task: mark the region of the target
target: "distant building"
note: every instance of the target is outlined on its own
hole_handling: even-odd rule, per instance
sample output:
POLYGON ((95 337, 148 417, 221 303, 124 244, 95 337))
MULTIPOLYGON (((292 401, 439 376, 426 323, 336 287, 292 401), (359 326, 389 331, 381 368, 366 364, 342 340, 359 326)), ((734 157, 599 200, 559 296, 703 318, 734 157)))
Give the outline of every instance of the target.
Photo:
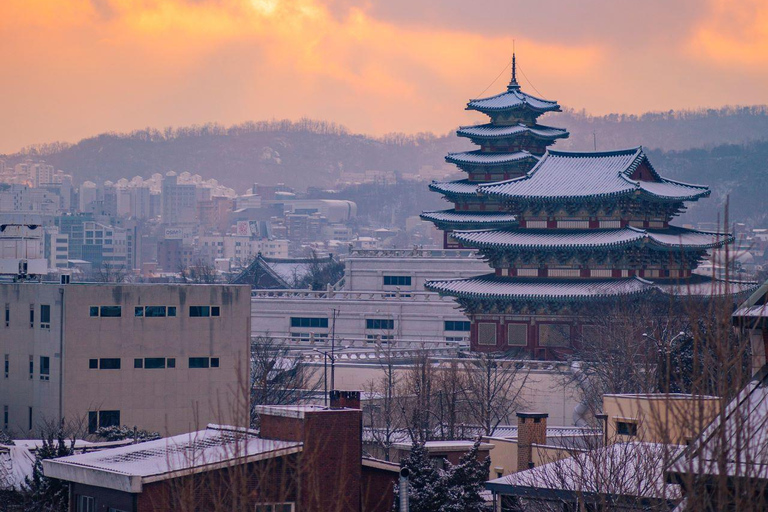
POLYGON ((209 422, 247 425, 247 395, 240 391, 247 385, 249 344, 249 287, 228 285, 171 285, 73 284, 64 285, 28 283, 24 284, 0 284, 0 309, 5 312, 0 325, 0 356, 5 360, 4 373, 0 380, 0 403, 5 411, 2 429, 22 435, 37 435, 38 429, 45 421, 84 421, 92 431, 101 426, 126 425, 171 434, 191 431, 209 422), (245 404, 232 402, 245 399, 245 404))
POLYGON ((196 192, 196 186, 193 184, 179 184, 177 174, 172 171, 167 173, 162 182, 162 220, 164 224, 171 225, 195 222, 197 208, 196 203, 197 199, 196 192))

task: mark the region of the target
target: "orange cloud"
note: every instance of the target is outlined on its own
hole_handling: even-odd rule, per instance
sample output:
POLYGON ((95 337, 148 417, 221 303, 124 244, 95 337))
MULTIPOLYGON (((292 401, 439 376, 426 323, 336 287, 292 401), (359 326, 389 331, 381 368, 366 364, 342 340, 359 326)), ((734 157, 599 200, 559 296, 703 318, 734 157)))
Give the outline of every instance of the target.
POLYGON ((718 65, 733 66, 743 66, 764 65, 768 63, 768 4, 763 0, 713 0, 710 16, 696 29, 689 45, 691 55, 704 60, 714 60, 718 65))

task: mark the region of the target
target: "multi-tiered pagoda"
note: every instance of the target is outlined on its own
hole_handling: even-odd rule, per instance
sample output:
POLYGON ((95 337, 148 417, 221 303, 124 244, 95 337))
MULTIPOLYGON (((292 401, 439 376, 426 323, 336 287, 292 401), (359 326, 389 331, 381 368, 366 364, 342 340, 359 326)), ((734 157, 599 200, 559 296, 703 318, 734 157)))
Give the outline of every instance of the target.
POLYGON ((454 203, 454 208, 448 210, 424 212, 421 217, 434 223, 444 232, 444 248, 460 248, 462 243, 450 236, 453 231, 512 227, 517 222, 515 218, 496 197, 478 194, 478 186, 522 176, 532 169, 550 145, 560 138, 569 137, 566 130, 537 124, 538 117, 548 112, 559 112, 561 107, 555 102, 541 99, 522 92, 517 81, 515 57, 513 55, 512 78, 506 92, 492 97, 470 101, 465 108, 481 112, 489 116, 490 122, 485 124, 463 127, 457 131, 457 135, 468 138, 481 149, 472 151, 448 154, 446 161, 457 166, 468 175, 467 179, 449 182, 433 182, 429 188, 444 195, 447 200, 454 203))
MULTIPOLYGON (((711 194, 707 187, 676 182, 659 176, 641 148, 604 152, 565 152, 548 150, 539 158, 531 149, 542 151, 551 140, 529 135, 535 131, 554 133, 554 129, 534 127, 535 118, 547 108, 554 111, 556 104, 522 94, 514 80, 506 93, 489 99, 472 101, 469 106, 482 105, 492 116, 492 124, 460 130, 468 133, 507 132, 509 126, 498 123, 516 121, 523 138, 508 136, 502 139, 511 153, 498 153, 496 144, 482 139, 483 149, 465 155, 495 155, 484 162, 506 155, 526 154, 536 162, 524 175, 493 183, 494 178, 521 172, 509 165, 484 174, 475 166, 467 166, 471 180, 450 184, 433 184, 432 188, 448 195, 445 191, 467 186, 464 202, 457 201, 455 211, 424 214, 452 232, 451 236, 460 246, 477 248, 493 268, 494 273, 474 278, 427 282, 427 289, 455 297, 471 320, 471 349, 478 351, 523 351, 536 358, 556 358, 573 347, 588 331, 588 319, 604 304, 625 297, 683 295, 708 296, 746 291, 753 285, 720 282, 692 273, 710 250, 731 242, 731 235, 692 230, 670 225, 670 221, 685 209, 686 202, 695 201, 711 194), (480 205, 493 205, 495 212, 487 216, 508 216, 503 227, 488 229, 490 222, 476 222, 480 205), (488 109, 492 104, 504 107, 503 114, 488 109), (511 97, 521 98, 514 109, 511 97)), ((450 155, 455 160, 469 158, 450 155)))

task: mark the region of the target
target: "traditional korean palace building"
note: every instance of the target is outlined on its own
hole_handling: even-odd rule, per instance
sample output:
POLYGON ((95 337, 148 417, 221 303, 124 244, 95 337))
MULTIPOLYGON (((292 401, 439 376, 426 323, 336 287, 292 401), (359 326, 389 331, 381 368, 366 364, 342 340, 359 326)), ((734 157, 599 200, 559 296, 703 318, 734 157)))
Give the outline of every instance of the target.
POLYGON ((521 93, 515 79, 513 63, 513 80, 504 94, 470 102, 469 107, 491 115, 491 124, 458 130, 482 145, 480 151, 448 156, 470 174, 470 180, 450 183, 433 183, 431 187, 457 202, 453 211, 424 213, 422 217, 433 221, 459 245, 478 249, 495 272, 474 278, 429 281, 425 288, 454 297, 472 321, 470 339, 472 350, 490 352, 515 350, 537 358, 556 358, 573 347, 580 337, 588 335, 588 316, 599 310, 599 305, 623 297, 686 295, 703 297, 742 293, 754 288, 753 284, 727 283, 692 273, 710 250, 733 241, 731 234, 698 231, 670 225, 670 221, 685 209, 685 203, 709 196, 709 188, 676 182, 659 176, 641 147, 607 152, 568 152, 545 150, 556 138, 568 136, 566 131, 534 125, 537 115, 558 109, 557 104, 521 93))

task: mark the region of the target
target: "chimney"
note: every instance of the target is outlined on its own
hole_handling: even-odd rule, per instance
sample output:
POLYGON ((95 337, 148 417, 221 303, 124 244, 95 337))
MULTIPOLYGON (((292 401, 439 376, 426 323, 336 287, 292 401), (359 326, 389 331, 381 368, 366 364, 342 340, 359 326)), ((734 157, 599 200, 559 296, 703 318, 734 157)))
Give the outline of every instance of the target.
POLYGON ((330 408, 333 409, 345 408, 354 409, 361 409, 361 391, 348 391, 332 390, 330 393, 330 408))
POLYGON ((533 456, 533 444, 545 444, 548 413, 524 412, 517 412, 518 424, 518 464, 517 471, 523 471, 534 467, 533 456))

